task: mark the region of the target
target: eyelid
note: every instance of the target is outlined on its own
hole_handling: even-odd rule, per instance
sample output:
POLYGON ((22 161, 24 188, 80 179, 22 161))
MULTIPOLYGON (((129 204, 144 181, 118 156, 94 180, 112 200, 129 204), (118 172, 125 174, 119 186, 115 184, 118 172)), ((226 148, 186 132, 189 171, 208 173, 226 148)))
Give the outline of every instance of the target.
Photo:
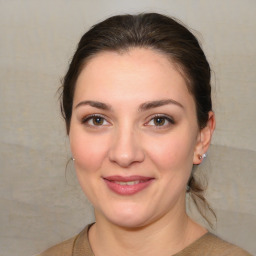
POLYGON ((149 120, 149 121, 146 122, 145 126, 153 126, 159 129, 164 128, 170 125, 174 125, 175 123, 175 122, 174 118, 168 115, 164 114, 156 114, 152 116, 151 116, 149 120), (149 123, 155 118, 163 118, 168 121, 168 124, 163 125, 161 126, 153 125, 149 125, 149 123))
MULTIPOLYGON (((98 126, 97 125, 94 125, 88 124, 89 121, 96 117, 96 118, 99 117, 104 119, 104 121, 105 121, 109 124, 111 124, 104 115, 100 114, 91 114, 89 115, 88 115, 82 118, 81 123, 91 127, 96 127, 98 126)), ((101 125, 99 125, 98 127, 102 126, 107 126, 103 124, 101 125)))

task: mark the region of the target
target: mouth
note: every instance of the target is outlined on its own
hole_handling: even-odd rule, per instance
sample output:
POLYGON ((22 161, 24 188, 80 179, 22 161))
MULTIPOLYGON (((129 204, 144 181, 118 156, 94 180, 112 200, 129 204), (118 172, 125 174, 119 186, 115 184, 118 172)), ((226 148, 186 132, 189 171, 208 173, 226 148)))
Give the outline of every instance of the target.
POLYGON ((120 181, 111 181, 109 182, 113 182, 120 185, 132 186, 133 185, 139 184, 141 181, 137 180, 135 181, 122 182, 120 181))
POLYGON ((127 177, 121 176, 109 176, 103 178, 109 189, 117 194, 122 195, 132 195, 137 193, 143 190, 149 186, 152 182, 155 179, 151 177, 139 176, 131 176, 127 177))

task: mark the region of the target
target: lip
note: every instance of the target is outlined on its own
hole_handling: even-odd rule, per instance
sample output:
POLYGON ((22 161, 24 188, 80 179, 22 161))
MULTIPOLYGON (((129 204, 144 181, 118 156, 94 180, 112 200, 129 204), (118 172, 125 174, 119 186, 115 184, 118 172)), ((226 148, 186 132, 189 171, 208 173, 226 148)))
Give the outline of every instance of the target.
POLYGON ((137 193, 145 189, 146 188, 153 182, 154 178, 150 177, 142 176, 136 176, 138 175, 132 176, 121 176, 115 175, 117 176, 111 176, 103 177, 104 182, 106 183, 109 189, 116 193, 120 195, 132 195, 137 193), (128 183, 126 184, 123 183, 128 183))

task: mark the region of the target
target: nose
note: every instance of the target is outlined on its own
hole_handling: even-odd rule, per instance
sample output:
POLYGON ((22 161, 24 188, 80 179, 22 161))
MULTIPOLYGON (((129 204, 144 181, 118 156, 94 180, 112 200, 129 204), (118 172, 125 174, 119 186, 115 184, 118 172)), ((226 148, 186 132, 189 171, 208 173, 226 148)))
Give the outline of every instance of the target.
POLYGON ((144 152, 138 135, 132 128, 130 129, 121 129, 117 132, 114 134, 109 153, 109 157, 110 161, 115 163, 124 168, 130 167, 132 164, 137 163, 143 162, 143 161, 145 157, 144 152))

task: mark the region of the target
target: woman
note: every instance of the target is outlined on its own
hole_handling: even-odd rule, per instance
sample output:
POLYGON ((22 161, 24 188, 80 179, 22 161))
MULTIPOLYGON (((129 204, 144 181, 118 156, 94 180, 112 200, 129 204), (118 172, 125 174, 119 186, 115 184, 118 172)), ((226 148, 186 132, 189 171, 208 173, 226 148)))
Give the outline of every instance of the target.
POLYGON ((149 14, 114 16, 94 26, 81 39, 64 80, 61 102, 62 112, 65 119, 76 171, 79 182, 85 194, 94 206, 96 222, 88 226, 77 236, 48 250, 41 255, 105 256, 110 255, 159 255, 163 256, 178 255, 249 255, 247 252, 212 235, 203 227, 195 222, 186 214, 185 197, 188 192, 198 206, 202 201, 207 209, 207 203, 202 194, 203 188, 195 179, 192 171, 193 167, 201 163, 207 152, 215 126, 215 119, 211 104, 210 68, 205 56, 196 39, 185 27, 169 17, 153 13, 149 14))

